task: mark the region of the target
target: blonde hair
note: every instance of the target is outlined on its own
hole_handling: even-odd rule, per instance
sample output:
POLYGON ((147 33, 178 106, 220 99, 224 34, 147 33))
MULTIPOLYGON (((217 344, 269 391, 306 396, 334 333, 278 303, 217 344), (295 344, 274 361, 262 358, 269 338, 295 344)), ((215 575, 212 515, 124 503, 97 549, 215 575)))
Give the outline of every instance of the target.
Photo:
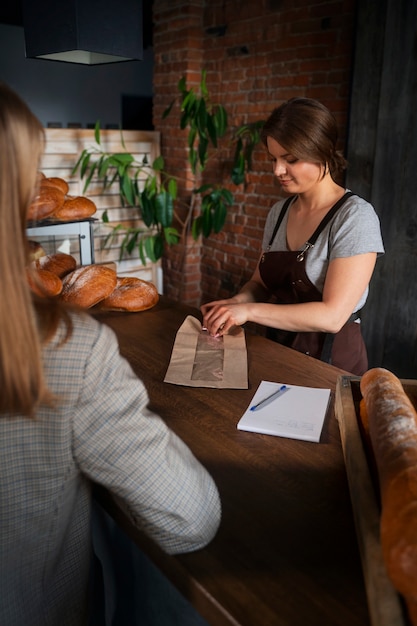
POLYGON ((0 414, 9 413, 33 416, 39 403, 51 399, 45 383, 42 361, 42 343, 49 340, 56 331, 60 319, 65 316, 56 304, 46 299, 34 300, 27 281, 28 247, 26 232, 27 210, 36 192, 40 161, 44 148, 44 131, 42 125, 19 96, 4 84, 0 83, 0 296, 0 414))

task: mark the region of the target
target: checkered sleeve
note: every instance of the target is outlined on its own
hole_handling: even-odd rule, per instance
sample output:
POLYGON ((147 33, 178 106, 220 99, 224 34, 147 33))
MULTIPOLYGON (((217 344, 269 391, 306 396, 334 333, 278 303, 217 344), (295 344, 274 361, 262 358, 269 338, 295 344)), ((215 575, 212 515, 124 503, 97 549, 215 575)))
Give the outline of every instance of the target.
POLYGON ((120 356, 117 340, 113 332, 104 325, 98 325, 97 336, 85 365, 84 379, 73 420, 73 437, 74 455, 81 471, 93 481, 107 488, 122 501, 133 522, 169 553, 187 552, 201 548, 213 538, 220 522, 221 509, 218 491, 212 478, 186 445, 166 426, 162 419, 147 408, 148 400, 146 389, 125 359, 120 356))

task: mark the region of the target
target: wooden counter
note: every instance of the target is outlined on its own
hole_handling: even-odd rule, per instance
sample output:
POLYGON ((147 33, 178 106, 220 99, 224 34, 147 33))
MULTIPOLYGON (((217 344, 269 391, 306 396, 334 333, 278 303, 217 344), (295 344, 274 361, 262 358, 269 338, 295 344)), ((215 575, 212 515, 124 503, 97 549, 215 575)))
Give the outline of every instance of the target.
POLYGON ((188 314, 198 316, 200 312, 162 299, 152 310, 134 314, 110 313, 97 315, 98 319, 110 326, 117 334, 122 352, 146 386, 150 397, 150 405, 189 446, 214 477, 219 489, 223 510, 221 526, 215 539, 204 549, 190 554, 169 556, 131 527, 106 495, 101 494, 106 508, 208 622, 215 626, 369 626, 369 617, 339 432, 332 405, 326 419, 319 444, 239 431, 236 426, 261 380, 335 389, 338 376, 344 372, 258 336, 247 334, 249 390, 224 390, 185 387, 163 383, 177 331, 188 314))

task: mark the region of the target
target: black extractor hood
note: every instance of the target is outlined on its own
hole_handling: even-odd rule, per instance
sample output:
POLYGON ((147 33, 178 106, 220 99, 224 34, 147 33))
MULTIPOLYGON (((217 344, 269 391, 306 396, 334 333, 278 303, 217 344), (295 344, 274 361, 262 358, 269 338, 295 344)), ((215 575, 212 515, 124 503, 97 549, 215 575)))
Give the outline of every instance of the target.
POLYGON ((90 65, 94 65, 127 61, 143 60, 143 13, 142 0, 23 0, 23 21, 26 52, 26 57, 90 65))

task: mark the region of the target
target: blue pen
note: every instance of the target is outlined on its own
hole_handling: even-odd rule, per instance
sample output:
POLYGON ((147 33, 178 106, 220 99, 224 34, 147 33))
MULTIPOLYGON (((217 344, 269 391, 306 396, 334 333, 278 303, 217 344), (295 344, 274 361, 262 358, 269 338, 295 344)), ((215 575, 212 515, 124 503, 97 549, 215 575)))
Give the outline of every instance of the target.
POLYGON ((282 385, 280 388, 269 396, 268 396, 257 404, 250 407, 250 411, 255 411, 266 406, 279 397, 287 391, 290 389, 285 385, 282 385))

